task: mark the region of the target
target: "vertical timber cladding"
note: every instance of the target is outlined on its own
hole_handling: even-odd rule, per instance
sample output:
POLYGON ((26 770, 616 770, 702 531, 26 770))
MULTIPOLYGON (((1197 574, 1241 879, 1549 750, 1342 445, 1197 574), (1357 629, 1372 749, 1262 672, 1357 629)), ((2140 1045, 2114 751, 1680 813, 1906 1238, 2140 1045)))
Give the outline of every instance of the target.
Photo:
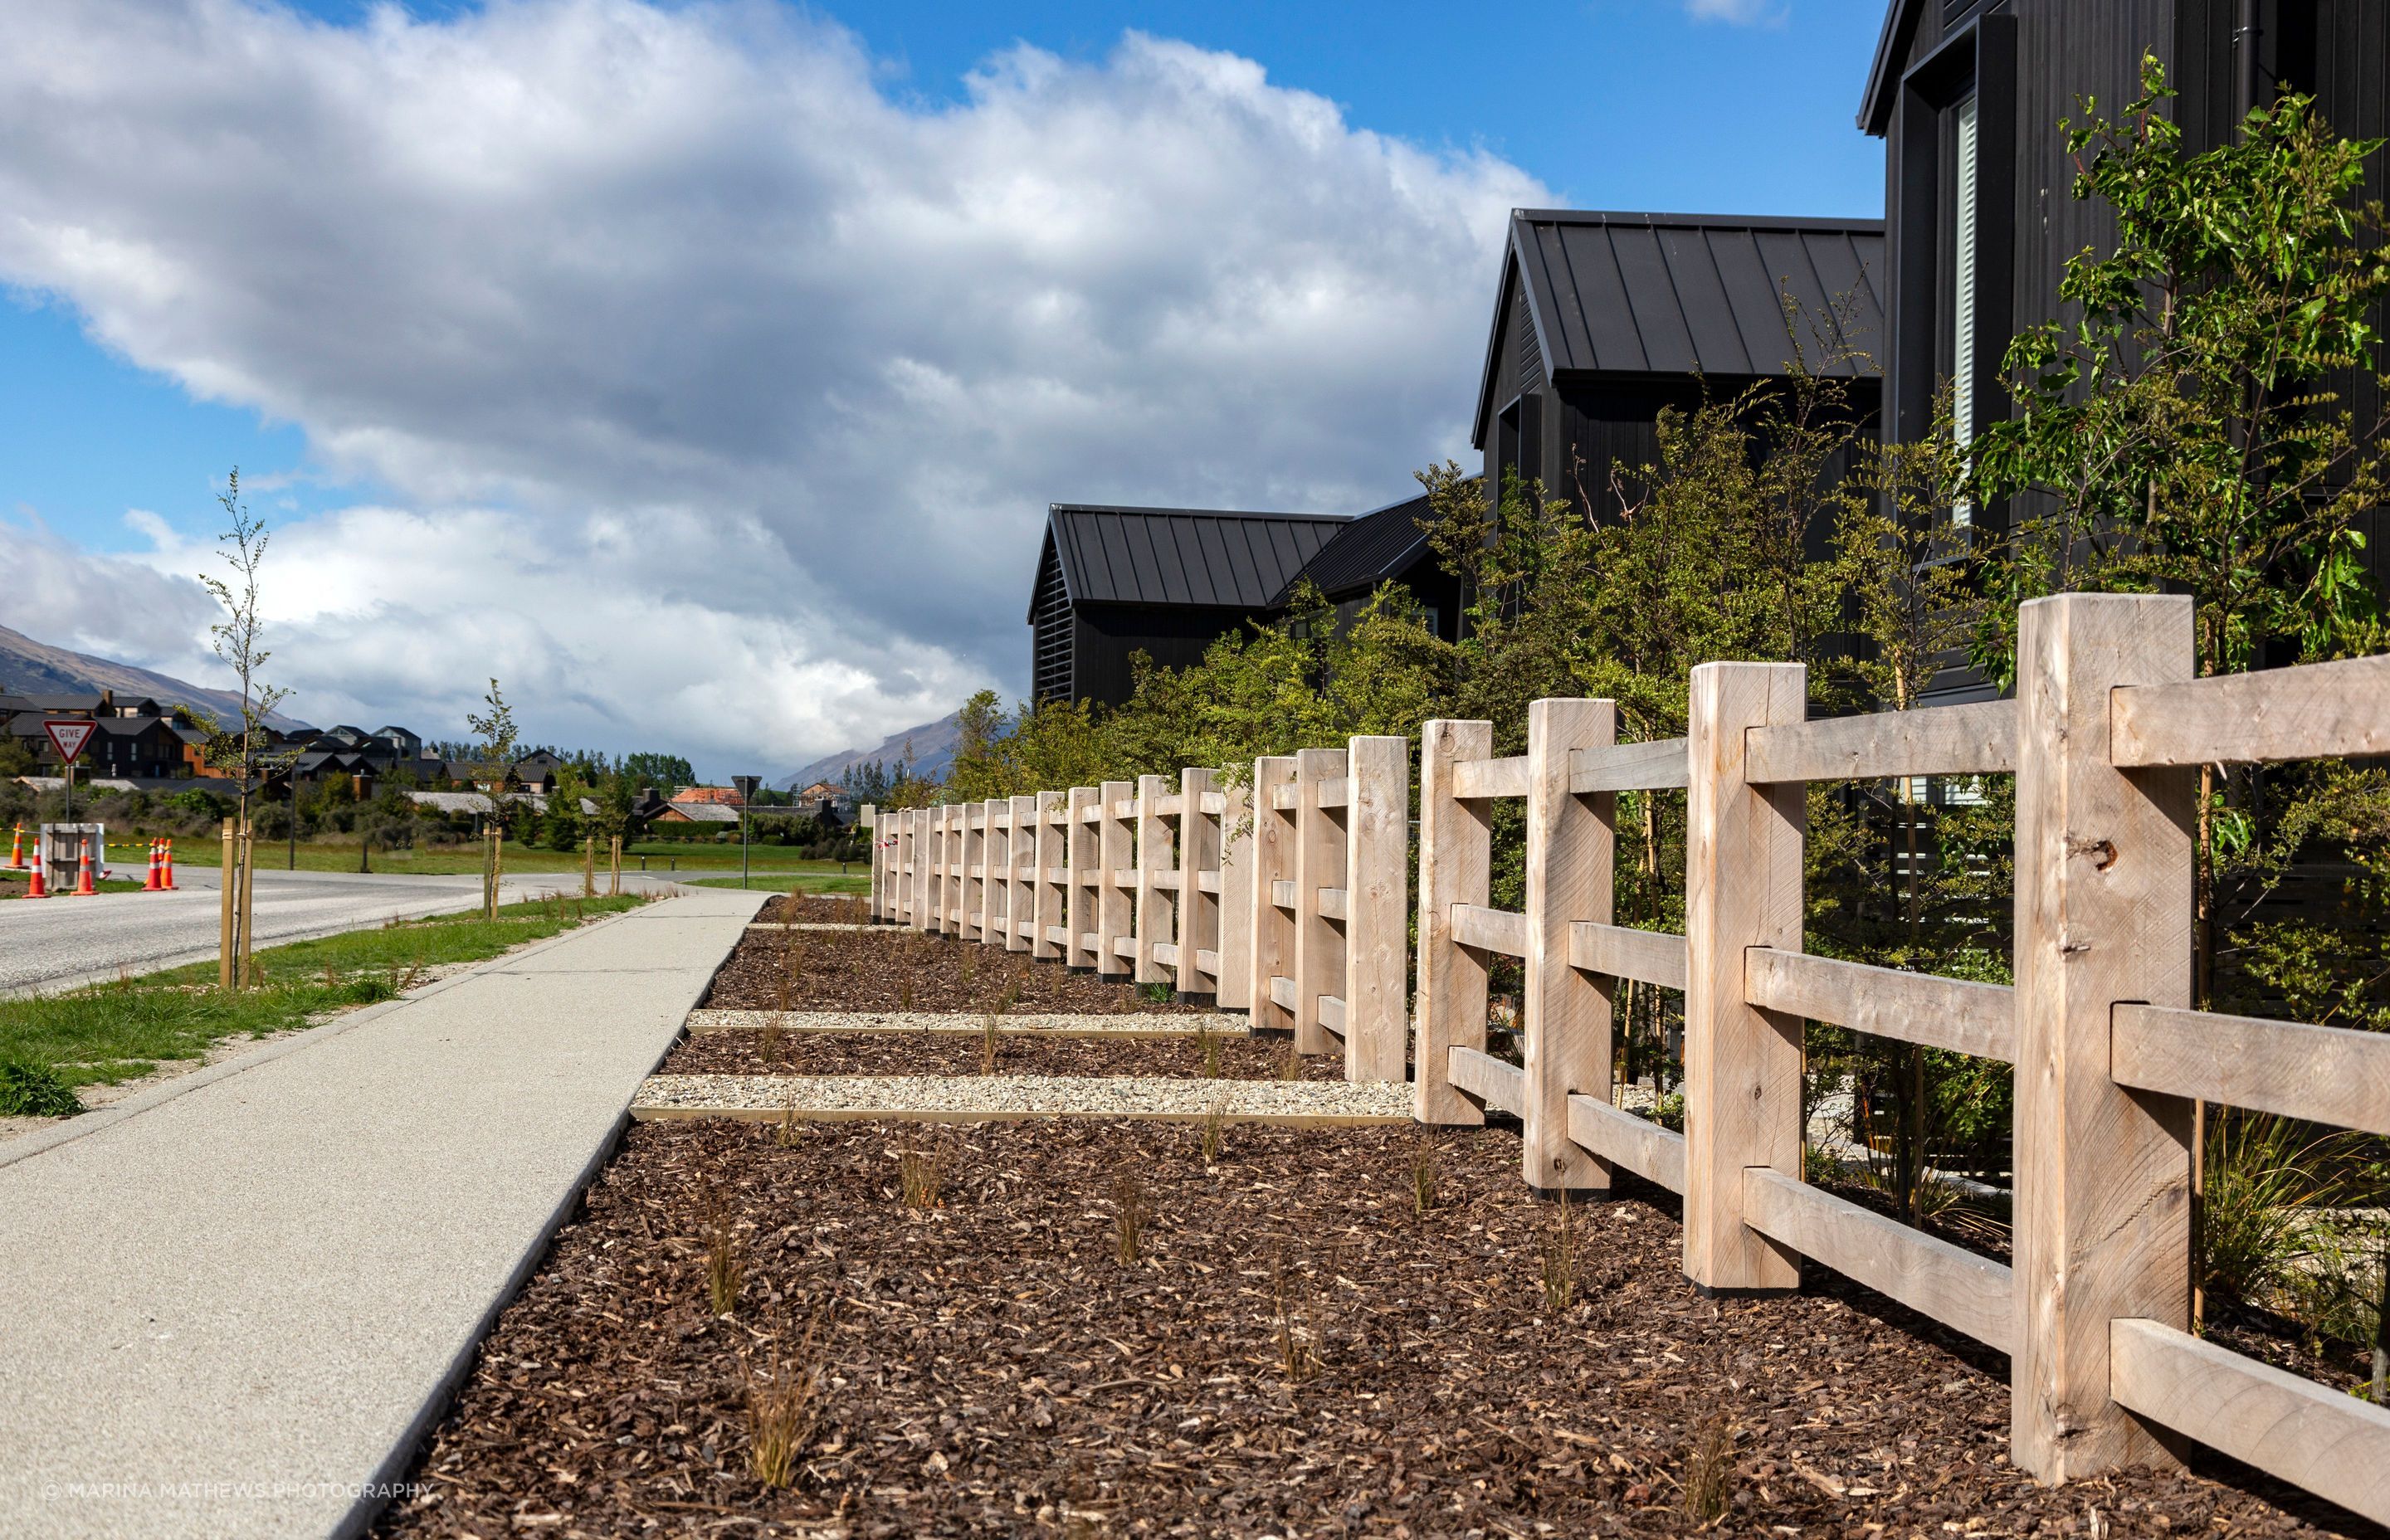
POLYGON ((2112 1318, 2142 1318, 2180 1330, 2189 1328, 2191 1104, 2180 1098, 2127 1092, 2110 1078, 2112 1007, 2124 1001, 2178 1007, 2190 1006, 2196 770, 2189 766, 2118 770, 2110 764, 2111 695, 2115 687, 2176 683, 2193 677, 2192 600, 2186 597, 2076 595, 2029 601, 2020 611, 2015 853, 2016 1157, 2011 1446, 2017 1464, 2047 1482, 2168 1459, 2151 1431, 2109 1399, 2112 1318))
POLYGON ((1218 995, 1223 941, 1222 814, 1204 811, 1205 800, 1214 793, 1215 773, 1207 768, 1187 767, 1180 774, 1178 928, 1176 989, 1181 995, 1218 995), (1203 967, 1204 955, 1212 956, 1212 968, 1203 967))
POLYGON ((1346 971, 1346 945, 1343 924, 1322 913, 1322 890, 1343 890, 1345 879, 1345 809, 1323 807, 1321 794, 1326 782, 1348 778, 1349 752, 1343 750, 1304 749, 1295 754, 1297 803, 1294 824, 1294 1047, 1302 1055, 1342 1053, 1343 1045, 1323 1022, 1321 998, 1333 995, 1341 1004, 1346 971))
POLYGON ((1278 792, 1295 784, 1296 762, 1292 756, 1266 756, 1256 760, 1250 798, 1253 828, 1249 904, 1253 918, 1248 992, 1250 1015, 1253 1026, 1283 1031, 1294 1029, 1294 1012, 1279 1003, 1274 979, 1293 983, 1295 944, 1293 913, 1277 903, 1278 885, 1291 884, 1295 874, 1293 810, 1277 807, 1278 792))

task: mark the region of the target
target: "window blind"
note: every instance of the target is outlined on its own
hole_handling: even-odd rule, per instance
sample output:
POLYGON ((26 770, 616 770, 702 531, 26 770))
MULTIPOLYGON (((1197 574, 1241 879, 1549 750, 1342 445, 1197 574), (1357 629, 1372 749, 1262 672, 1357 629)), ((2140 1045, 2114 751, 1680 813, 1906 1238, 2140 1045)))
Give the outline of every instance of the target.
MULTIPOLYGON (((1952 265, 1952 339, 1953 430, 1956 445, 1962 451, 1971 443, 1974 430, 1973 383, 1975 376, 1978 122, 1978 99, 1972 95, 1958 107, 1955 123, 1952 265)), ((1952 507, 1952 522, 1961 525, 1972 523, 1972 507, 1962 500, 1952 507)))

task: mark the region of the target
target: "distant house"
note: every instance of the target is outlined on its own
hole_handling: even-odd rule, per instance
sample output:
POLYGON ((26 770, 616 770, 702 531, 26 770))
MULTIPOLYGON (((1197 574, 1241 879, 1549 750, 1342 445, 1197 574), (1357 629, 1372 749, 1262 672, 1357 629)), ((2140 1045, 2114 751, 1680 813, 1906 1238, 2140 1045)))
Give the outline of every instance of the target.
POLYGON ((1346 521, 1343 516, 1052 504, 1027 616, 1033 632, 1033 692, 1037 699, 1119 703, 1129 699, 1133 683, 1132 657, 1140 650, 1160 666, 1179 667, 1198 661, 1214 639, 1268 615, 1290 582, 1346 521))
POLYGON ((183 723, 152 698, 115 696, 111 690, 87 695, 0 695, 0 734, 28 749, 41 773, 61 776, 63 768, 45 724, 63 719, 91 722, 94 730, 77 761, 78 779, 87 776, 149 782, 178 779, 203 773, 206 734, 183 723))
POLYGON ((558 771, 564 767, 566 761, 548 750, 537 750, 517 761, 508 768, 511 781, 524 790, 546 794, 553 790, 558 771))
POLYGON ((1788 374, 1797 343, 1812 370, 1850 379, 1855 408, 1871 422, 1880 404, 1877 355, 1883 347, 1884 228, 1882 222, 1535 210, 1514 210, 1502 264, 1471 435, 1483 456, 1487 497, 1498 507, 1508 475, 1541 481, 1547 493, 1591 511, 1606 506, 1614 472, 1658 460, 1657 419, 1664 407, 1687 408, 1788 374), (1788 330, 1787 296, 1800 311, 1788 330))
POLYGON ((663 824, 683 823, 708 823, 735 825, 739 822, 743 802, 737 789, 733 787, 697 786, 679 789, 649 821, 663 824))
POLYGON ((1348 624, 1381 586, 1391 583, 1407 591, 1427 628, 1445 640, 1458 640, 1461 593, 1460 583, 1445 570, 1431 547, 1426 524, 1432 518, 1428 496, 1422 494, 1360 515, 1341 525, 1273 600, 1273 611, 1284 611, 1301 583, 1312 584, 1334 608, 1339 625, 1348 624))

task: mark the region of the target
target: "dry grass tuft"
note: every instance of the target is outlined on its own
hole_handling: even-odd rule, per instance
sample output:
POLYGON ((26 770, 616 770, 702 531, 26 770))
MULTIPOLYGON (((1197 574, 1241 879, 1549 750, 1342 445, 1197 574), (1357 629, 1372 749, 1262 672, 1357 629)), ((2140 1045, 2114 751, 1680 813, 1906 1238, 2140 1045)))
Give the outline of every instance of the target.
POLYGON ((1206 1023, 1198 1027, 1196 1040, 1201 1059, 1201 1076, 1206 1079, 1217 1079, 1220 1075, 1223 1050, 1220 1035, 1206 1023))
POLYGON ((1135 1166, 1124 1166, 1114 1174, 1113 1185, 1115 1258, 1122 1266, 1133 1265, 1139 1260, 1141 1237, 1147 1217, 1146 1197, 1141 1176, 1135 1166))
POLYGON ((981 1057, 981 1072, 984 1075, 991 1075, 996 1072, 1000 1042, 1000 1027, 998 1014, 989 1013, 982 1017, 981 1057))
POLYGON ((759 1034, 758 1044, 763 1061, 768 1065, 776 1065, 780 1061, 785 1046, 786 1031, 781 1011, 776 1010, 767 1019, 759 1034))
POLYGON ((1279 1079, 1285 1082, 1294 1082, 1303 1078, 1303 1059, 1291 1038, 1279 1065, 1279 1079))
POLYGON ((792 1354, 784 1355, 776 1341, 769 1372, 760 1380, 754 1376, 752 1362, 741 1362, 751 1469, 765 1486, 777 1489, 793 1484, 798 1459, 817 1426, 822 1372, 816 1341, 828 1315, 827 1309, 810 1323, 792 1354))
POLYGON ((1206 1166, 1216 1164, 1225 1143, 1226 1098, 1215 1098, 1210 1105, 1201 1124, 1201 1154, 1206 1166))
POLYGON ((1409 1165, 1409 1172, 1415 1216, 1423 1217, 1438 1205, 1441 1170, 1441 1152, 1439 1141, 1432 1129, 1422 1127, 1417 1137, 1409 1165))
POLYGON ((1722 1517, 1727 1508, 1728 1479, 1731 1472, 1730 1454, 1734 1430, 1728 1414, 1722 1411, 1713 1415, 1703 1423, 1682 1481, 1682 1512, 1696 1521, 1706 1522, 1722 1517))
POLYGON ((1314 1341, 1315 1335, 1301 1320, 1300 1277, 1291 1276, 1282 1249, 1272 1256, 1272 1293, 1277 1343, 1281 1368, 1291 1387, 1300 1386, 1317 1376, 1321 1366, 1314 1341))
POLYGON ((705 1248, 704 1275, 709 1309, 716 1317, 735 1315, 744 1273, 731 1205, 719 1187, 709 1188, 705 1200, 705 1248))
POLYGON ((899 1153, 898 1160, 902 1200, 906 1207, 927 1211, 941 1206, 944 1182, 946 1174, 947 1153, 944 1148, 934 1144, 927 1148, 905 1149, 899 1153))
POLYGON ((1575 1280, 1575 1241, 1572 1207, 1566 1187, 1561 1189, 1553 1224, 1539 1242, 1540 1276, 1547 1312, 1557 1315, 1566 1311, 1573 1304, 1575 1280))

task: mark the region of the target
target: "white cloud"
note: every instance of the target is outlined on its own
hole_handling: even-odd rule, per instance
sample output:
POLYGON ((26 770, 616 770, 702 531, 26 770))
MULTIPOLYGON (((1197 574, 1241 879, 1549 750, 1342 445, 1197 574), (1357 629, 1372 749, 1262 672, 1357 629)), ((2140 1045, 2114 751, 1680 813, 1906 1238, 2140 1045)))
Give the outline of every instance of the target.
MULTIPOLYGON (((977 683, 1021 684, 1034 535, 1048 501, 1100 499, 1346 510, 1402 492, 1407 469, 1461 448, 1506 210, 1549 195, 1497 159, 1430 153, 1349 125, 1330 101, 1273 85, 1252 61, 1133 33, 1093 66, 1020 49, 985 62, 959 105, 928 110, 891 101, 851 36, 765 2, 661 7, 631 0, 506 0, 443 22, 385 9, 353 31, 232 0, 88 0, 16 14, 0 74, 0 277, 69 299, 107 343, 198 392, 301 424, 326 463, 391 487, 393 502, 294 525, 277 537, 271 604, 301 712, 405 719, 450 732, 494 667, 542 736, 788 764, 942 712, 977 683)), ((197 556, 150 528, 152 569, 188 572, 197 556)), ((182 661, 151 636, 153 667, 182 661)))
POLYGON ((1790 7, 1783 0, 1684 0, 1686 12, 1696 20, 1714 21, 1741 26, 1773 26, 1782 24, 1790 7))

